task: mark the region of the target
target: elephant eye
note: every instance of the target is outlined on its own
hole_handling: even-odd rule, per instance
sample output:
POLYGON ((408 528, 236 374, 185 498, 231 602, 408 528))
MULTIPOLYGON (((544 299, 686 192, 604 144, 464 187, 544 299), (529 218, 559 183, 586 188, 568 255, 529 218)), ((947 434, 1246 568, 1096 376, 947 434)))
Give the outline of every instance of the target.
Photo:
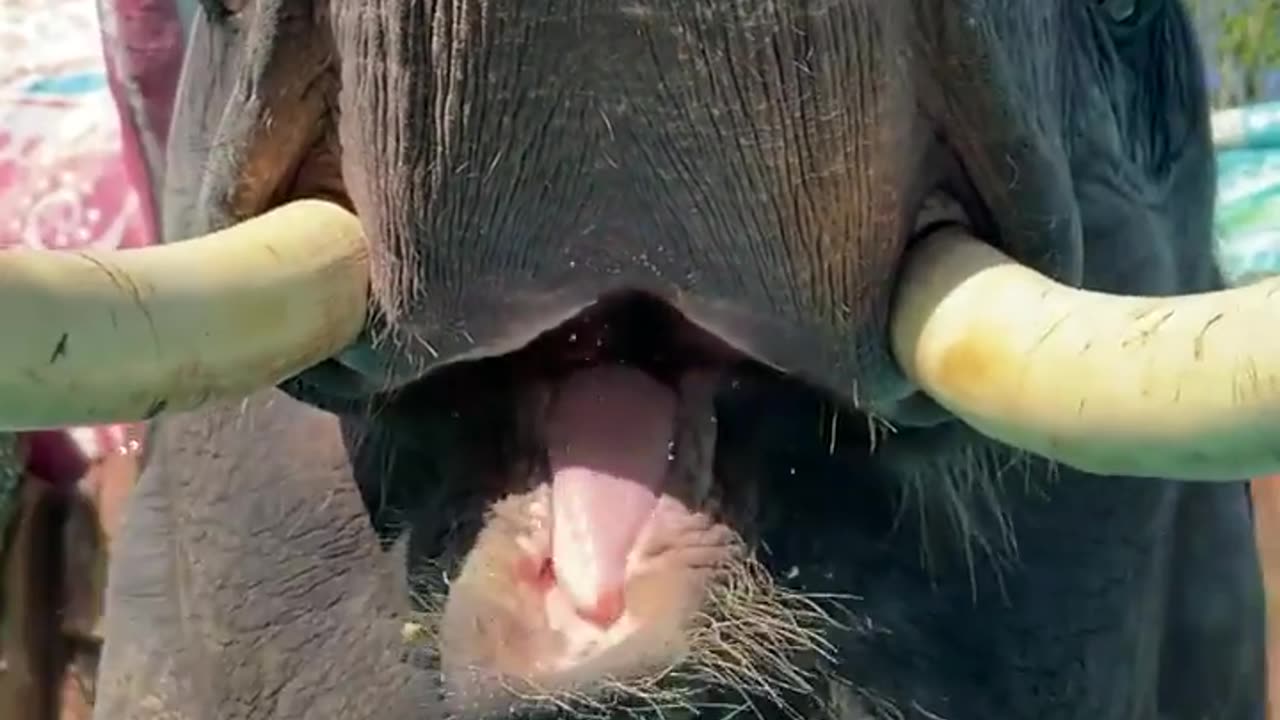
POLYGON ((1141 0, 1095 0, 1097 6, 1104 11, 1113 22, 1122 23, 1131 23, 1138 14, 1138 7, 1141 0))

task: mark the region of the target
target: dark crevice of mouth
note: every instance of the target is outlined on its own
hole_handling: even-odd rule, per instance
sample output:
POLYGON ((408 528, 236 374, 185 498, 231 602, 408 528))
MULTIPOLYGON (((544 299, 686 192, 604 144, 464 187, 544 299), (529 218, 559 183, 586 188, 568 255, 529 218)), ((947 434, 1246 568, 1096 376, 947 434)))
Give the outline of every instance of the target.
MULTIPOLYGON (((570 318, 538 334, 525 345, 513 351, 443 364, 405 383, 391 387, 382 385, 344 360, 330 359, 282 383, 281 388, 297 399, 338 414, 356 414, 408 401, 439 407, 465 405, 466 399, 498 389, 538 383, 554 383, 574 372, 595 365, 623 365, 639 369, 677 391, 681 377, 691 371, 722 371, 748 364, 764 366, 693 323, 662 299, 641 291, 623 291, 606 294, 570 318)), ((376 356, 387 350, 374 348, 368 328, 353 351, 376 356)))
POLYGON ((662 301, 642 293, 625 292, 606 296, 566 322, 543 333, 521 350, 497 358, 507 358, 518 366, 518 371, 522 376, 556 379, 589 366, 604 364, 624 365, 640 369, 676 390, 681 377, 691 370, 720 370, 750 360, 714 336, 690 323, 678 312, 662 301))
POLYGON ((786 387, 831 406, 859 414, 848 401, 800 377, 775 369, 744 353, 689 320, 665 301, 642 292, 629 291, 606 295, 574 317, 542 333, 525 346, 513 352, 454 363, 434 369, 422 377, 382 396, 383 404, 455 409, 453 414, 466 414, 466 407, 475 407, 478 397, 501 395, 508 398, 525 388, 541 384, 554 385, 576 371, 599 365, 620 365, 639 369, 679 393, 681 379, 698 372, 723 378, 750 378, 753 386, 762 381, 786 387))
MULTIPOLYGON (((763 366, 686 320, 678 311, 657 298, 636 291, 608 295, 565 322, 538 335, 532 342, 513 352, 449 364, 380 397, 381 416, 396 418, 451 418, 455 426, 508 434, 521 431, 520 424, 537 420, 527 416, 540 388, 553 388, 578 371, 601 365, 618 365, 638 369, 678 393, 682 391, 681 381, 693 372, 706 372, 717 376, 764 370, 763 366)), ((412 428, 414 423, 394 422, 412 428)))
POLYGON ((539 334, 529 344, 511 352, 447 364, 392 390, 374 387, 356 371, 333 359, 284 382, 280 387, 298 399, 339 414, 365 414, 377 409, 409 406, 447 408, 454 414, 468 415, 488 398, 506 397, 537 384, 554 384, 576 371, 595 365, 612 364, 637 368, 677 391, 680 380, 687 372, 703 370, 717 372, 757 363, 710 333, 697 327, 664 301, 644 293, 628 291, 607 295, 566 321, 539 334))

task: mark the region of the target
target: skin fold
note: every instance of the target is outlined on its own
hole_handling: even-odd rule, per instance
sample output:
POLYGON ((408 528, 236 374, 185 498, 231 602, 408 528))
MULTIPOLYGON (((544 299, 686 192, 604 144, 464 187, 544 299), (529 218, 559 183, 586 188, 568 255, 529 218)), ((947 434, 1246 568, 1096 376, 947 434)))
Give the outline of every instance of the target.
POLYGON ((1264 604, 1246 485, 1091 475, 985 439, 918 394, 892 361, 886 329, 896 273, 939 193, 955 201, 972 233, 1055 280, 1098 291, 1159 296, 1221 288, 1210 242, 1214 171, 1199 50, 1184 7, 1173 0, 642 1, 208 0, 195 23, 175 111, 161 205, 169 242, 204 234, 300 198, 323 198, 355 211, 369 239, 373 311, 356 345, 276 388, 154 422, 141 475, 113 544, 94 717, 105 719, 729 716, 935 719, 1244 720, 1264 717, 1264 604), (547 526, 565 506, 553 498, 546 448, 570 422, 555 414, 577 368, 611 364, 637 365, 671 390, 672 430, 635 411, 610 421, 619 433, 670 435, 669 466, 654 482, 657 508, 636 535, 618 597, 592 612, 624 619, 606 627, 575 611, 547 526))

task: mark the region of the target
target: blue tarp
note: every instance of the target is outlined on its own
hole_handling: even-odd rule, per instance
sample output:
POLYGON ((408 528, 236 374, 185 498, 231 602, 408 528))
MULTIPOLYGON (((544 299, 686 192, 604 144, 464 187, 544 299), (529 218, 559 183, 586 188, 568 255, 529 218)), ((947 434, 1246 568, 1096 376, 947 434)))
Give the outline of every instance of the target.
POLYGON ((1215 217, 1215 231, 1219 258, 1228 281, 1238 285, 1268 275, 1280 274, 1280 101, 1221 111, 1214 114, 1214 136, 1218 154, 1218 199, 1215 217))

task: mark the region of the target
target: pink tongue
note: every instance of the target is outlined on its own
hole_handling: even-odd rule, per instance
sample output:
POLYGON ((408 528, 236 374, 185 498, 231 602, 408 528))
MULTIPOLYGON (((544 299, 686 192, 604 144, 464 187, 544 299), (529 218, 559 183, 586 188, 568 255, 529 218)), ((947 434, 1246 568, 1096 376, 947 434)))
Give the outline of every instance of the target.
POLYGON ((643 372, 622 366, 604 365, 577 372, 564 381, 550 407, 547 426, 548 455, 552 477, 552 556, 558 584, 584 616, 607 626, 621 615, 627 556, 646 520, 652 515, 669 463, 677 402, 675 392, 643 372))

